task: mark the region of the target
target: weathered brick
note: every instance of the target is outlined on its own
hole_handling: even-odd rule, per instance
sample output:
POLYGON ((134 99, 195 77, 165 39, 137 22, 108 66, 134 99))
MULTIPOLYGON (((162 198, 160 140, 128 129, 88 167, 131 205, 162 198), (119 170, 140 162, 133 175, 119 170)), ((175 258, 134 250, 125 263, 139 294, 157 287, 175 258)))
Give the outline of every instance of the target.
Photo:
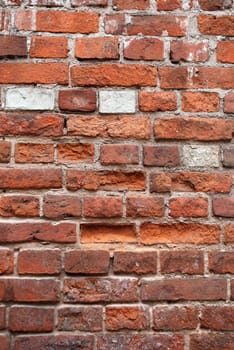
POLYGON ((119 113, 135 113, 136 111, 136 92, 131 90, 125 90, 127 89, 119 91, 117 91, 103 90, 99 92, 99 112, 102 113, 116 114, 119 113))
POLYGON ((107 330, 111 331, 130 330, 139 330, 137 331, 149 329, 149 312, 148 308, 144 307, 128 306, 117 307, 111 306, 106 307, 106 317, 105 321, 107 330))
POLYGON ((11 57, 18 56, 22 57, 27 56, 27 40, 26 36, 5 35, 1 35, 0 38, 0 57, 9 56, 11 57))
POLYGON ((59 250, 54 250, 50 249, 46 250, 40 250, 33 249, 29 250, 21 250, 18 255, 18 273, 26 275, 28 274, 39 275, 50 275, 59 274, 61 270, 61 259, 59 250))
POLYGON ((150 139, 150 119, 142 116, 107 116, 103 117, 97 116, 72 116, 68 119, 67 123, 68 135, 80 136, 93 137, 114 138, 127 139, 131 138, 136 139, 150 139))
POLYGON ((232 167, 230 168, 234 167, 234 147, 232 146, 224 146, 222 150, 223 150, 223 166, 226 167, 232 167))
POLYGON ((16 13, 15 14, 15 23, 14 23, 16 28, 21 31, 25 31, 32 30, 33 28, 33 17, 32 10, 30 9, 17 9, 16 13))
POLYGON ((175 36, 182 37, 186 35, 187 29, 188 24, 187 17, 183 16, 167 15, 148 15, 142 16, 136 15, 131 17, 130 23, 127 26, 127 31, 128 35, 136 35, 140 33, 144 35, 160 36, 165 34, 169 36, 175 36))
POLYGON ((54 160, 54 145, 52 144, 47 144, 25 143, 17 143, 15 147, 15 159, 16 163, 52 163, 54 160))
POLYGON ((192 330, 197 328, 199 322, 198 313, 198 308, 193 306, 188 306, 174 306, 170 307, 166 306, 158 306, 153 308, 153 329, 156 331, 180 331, 188 329, 188 330, 192 330))
POLYGON ((1 31, 5 30, 9 30, 10 25, 11 15, 10 10, 5 8, 1 8, 3 9, 0 9, 0 29, 1 31))
POLYGON ((218 112, 220 107, 219 95, 217 93, 209 92, 184 92, 182 95, 182 110, 188 112, 218 112))
POLYGON ((99 243, 131 243, 136 242, 136 230, 134 224, 109 224, 95 223, 93 224, 81 224, 81 235, 80 239, 82 244, 99 243))
POLYGON ((118 39, 113 37, 102 37, 104 38, 99 37, 97 38, 82 38, 76 39, 75 50, 75 56, 80 59, 97 59, 101 60, 114 59, 118 59, 119 57, 118 44, 118 39))
POLYGON ((222 41, 217 44, 216 54, 217 60, 217 61, 227 63, 234 63, 234 57, 233 53, 234 49, 234 42, 228 41, 222 41))
POLYGON ((213 272, 214 273, 220 273, 218 274, 229 273, 234 274, 234 253, 230 251, 214 251, 209 253, 209 270, 213 272))
POLYGON ((74 89, 70 89, 68 90, 60 90, 59 93, 59 108, 63 110, 73 111, 90 112, 95 111, 96 109, 96 94, 95 90, 91 89, 86 89, 78 90, 74 89))
MULTIPOLYGON (((116 190, 121 191, 130 190, 134 190, 136 191, 145 189, 145 173, 138 171, 132 172, 110 171, 100 171, 102 172, 94 171, 87 171, 71 170, 67 170, 67 189, 74 191, 80 189, 84 189, 93 191, 98 189, 103 190, 109 191, 116 190)), ((1 175, 1 169, 0 172, 1 175)))
POLYGON ((122 198, 120 197, 86 197, 84 200, 84 216, 88 217, 99 218, 104 218, 121 217, 123 212, 122 203, 122 198))
POLYGON ((8 334, 4 335, 6 334, 1 334, 0 337, 1 350, 9 350, 11 341, 10 336, 8 334))
POLYGON ((31 58, 66 58, 68 55, 68 42, 67 38, 63 37, 62 37, 35 36, 31 38, 30 55, 31 58))
POLYGON ((234 197, 229 197, 231 198, 213 198, 212 202, 213 210, 214 215, 218 216, 227 217, 234 217, 234 197))
POLYGON ((73 143, 62 143, 57 145, 58 158, 58 162, 61 163, 82 162, 86 161, 84 162, 90 163, 88 162, 93 162, 94 156, 94 146, 93 144, 73 143))
POLYGON ((81 33, 85 34, 98 32, 99 20, 99 16, 97 13, 79 12, 57 11, 38 11, 36 15, 36 25, 37 31, 45 32, 62 33, 81 33))
POLYGON ((227 9, 231 8, 232 4, 232 0, 199 0, 199 3, 202 9, 208 11, 214 11, 227 9))
POLYGON ((84 274, 88 275, 95 274, 107 274, 109 269, 109 252, 102 250, 81 250, 79 251, 75 250, 73 251, 69 251, 65 253, 64 266, 65 272, 75 274, 84 274))
POLYGON ((129 251, 115 251, 114 254, 113 269, 115 274, 135 274, 139 275, 148 274, 156 274, 157 270, 157 253, 154 251, 133 251, 135 252, 129 251))
POLYGON ((77 279, 73 278, 65 279, 64 284, 64 302, 69 303, 79 302, 80 303, 92 303, 103 302, 107 303, 118 302, 134 302, 138 301, 137 288, 137 284, 138 280, 134 278, 123 278, 119 279, 109 278, 96 278, 81 278, 77 279))
POLYGON ((138 146, 134 145, 118 144, 107 144, 101 146, 100 156, 100 160, 102 164, 138 164, 139 160, 139 155, 138 146))
POLYGON ((210 350, 219 349, 232 350, 234 345, 234 338, 233 334, 227 333, 213 333, 203 332, 200 334, 192 334, 190 337, 190 349, 193 350, 204 350, 202 349, 210 350))
POLYGON ((150 281, 144 280, 142 281, 141 292, 141 299, 144 301, 181 301, 185 300, 192 301, 198 300, 201 301, 224 300, 226 299, 227 287, 227 283, 225 279, 204 278, 188 279, 180 279, 176 278, 174 279, 154 280, 150 281))
POLYGON ((194 249, 189 249, 185 250, 177 250, 173 251, 167 250, 163 250, 160 252, 160 256, 161 274, 169 274, 173 273, 180 274, 187 274, 191 275, 196 274, 203 274, 204 270, 204 260, 202 252, 194 249))
POLYGON ((139 10, 146 10, 149 6, 149 0, 114 0, 113 3, 114 8, 117 10, 134 10, 132 9, 139 10))
POLYGON ((202 309, 201 323, 201 327, 204 328, 219 331, 233 331, 234 329, 234 318, 233 320, 234 307, 230 306, 204 306, 202 309))
POLYGON ((197 18, 198 24, 198 28, 201 34, 210 35, 216 35, 233 36, 234 34, 234 16, 227 15, 221 16, 217 16, 202 14, 200 14, 197 18))
POLYGON ((234 243, 234 225, 230 224, 228 224, 224 226, 224 231, 225 243, 234 243))
POLYGON ((3 163, 8 163, 10 161, 11 151, 11 143, 7 141, 0 141, 0 162, 3 163))
MULTIPOLYGON (((6 308, 3 306, 1 306, 0 309, 0 329, 2 330, 6 328, 6 308)), ((1 337, 0 340, 1 342, 1 337)))
POLYGON ((168 167, 174 167, 180 165, 180 157, 179 150, 178 146, 170 146, 159 145, 155 146, 143 146, 144 165, 147 166, 168 167))
POLYGON ((224 112, 227 113, 234 113, 234 93, 231 93, 227 94, 224 98, 224 112))
POLYGON ((172 111, 176 110, 177 107, 176 96, 174 92, 156 92, 144 91, 140 91, 139 94, 139 108, 140 110, 145 112, 162 111, 172 111))
POLYGON ((138 196, 140 197, 128 197, 126 203, 126 215, 130 217, 160 217, 164 216, 165 209, 164 206, 164 199, 161 197, 152 197, 154 196, 148 197, 150 196, 146 197, 138 196))
POLYGON ((187 167, 207 167, 205 168, 211 167, 215 168, 219 167, 219 146, 207 146, 201 145, 203 146, 193 145, 184 145, 182 149, 183 159, 183 164, 187 167))
POLYGON ((58 330, 63 331, 78 331, 93 332, 102 331, 102 307, 75 307, 64 307, 58 310, 58 330))
POLYGON ((14 332, 49 332, 53 330, 54 316, 54 310, 50 308, 42 308, 30 307, 18 306, 14 306, 10 308, 9 319, 9 329, 14 332))
POLYGON ((7 217, 15 216, 22 217, 34 217, 39 216, 39 208, 40 210, 39 198, 33 196, 19 195, 11 195, 7 196, 1 196, 0 199, 0 216, 7 217))
POLYGON ((170 244, 183 244, 187 243, 196 244, 211 244, 219 242, 220 229, 218 225, 214 225, 195 223, 183 223, 165 224, 143 223, 140 229, 140 237, 141 243, 148 245, 163 243, 170 244))
POLYGON ((171 11, 175 10, 183 8, 182 7, 182 1, 180 0, 157 0, 157 10, 160 11, 171 11))
POLYGON ((73 7, 82 6, 106 6, 107 4, 107 0, 71 0, 71 4, 73 7))
POLYGON ((105 32, 108 34, 112 34, 116 35, 123 34, 125 30, 125 15, 121 13, 122 14, 107 14, 104 18, 104 22, 105 32))
POLYGON ((204 62, 208 60, 209 56, 209 47, 208 43, 205 39, 204 41, 197 42, 183 41, 173 41, 171 42, 170 51, 170 58, 172 62, 204 62))
MULTIPOLYGON (((101 65, 77 66, 73 66, 71 69, 71 78, 72 86, 120 86, 124 87, 141 86, 156 86, 156 68, 152 66, 146 65, 141 65, 133 64, 129 65, 117 64, 99 64, 101 65)), ((0 71, 1 74, 1 68, 0 71)))
POLYGON ((169 200, 169 204, 170 216, 175 217, 207 217, 208 215, 208 200, 207 198, 199 197, 178 197, 176 198, 172 198, 169 200))
POLYGON ((43 213, 45 217, 52 219, 63 219, 69 217, 80 217, 81 215, 81 200, 75 196, 51 194, 47 194, 44 198, 43 203, 43 213))
POLYGON ((0 274, 9 274, 13 273, 14 265, 14 258, 13 251, 9 249, 3 248, 1 249, 0 250, 0 274))
POLYGON ((164 58, 164 44, 161 40, 153 38, 141 38, 137 39, 126 39, 124 43, 124 56, 126 59, 133 60, 157 60, 162 61, 164 58))

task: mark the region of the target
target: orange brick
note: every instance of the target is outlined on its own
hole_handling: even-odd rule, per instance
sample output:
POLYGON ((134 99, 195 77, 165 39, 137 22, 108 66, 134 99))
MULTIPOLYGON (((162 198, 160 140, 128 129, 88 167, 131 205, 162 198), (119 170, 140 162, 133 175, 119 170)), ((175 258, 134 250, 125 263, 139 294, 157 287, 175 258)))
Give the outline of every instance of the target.
POLYGON ((66 58, 68 55, 68 43, 67 38, 59 37, 47 37, 35 36, 31 38, 30 55, 30 57, 35 58, 66 58))
POLYGON ((219 96, 217 93, 207 92, 184 92, 182 95, 182 110, 188 112, 218 112, 220 107, 220 103, 219 96))
POLYGON ((100 38, 82 38, 76 39, 75 54, 76 57, 80 59, 118 59, 119 55, 118 48, 118 40, 117 38, 107 37, 102 38, 98 37, 100 38))

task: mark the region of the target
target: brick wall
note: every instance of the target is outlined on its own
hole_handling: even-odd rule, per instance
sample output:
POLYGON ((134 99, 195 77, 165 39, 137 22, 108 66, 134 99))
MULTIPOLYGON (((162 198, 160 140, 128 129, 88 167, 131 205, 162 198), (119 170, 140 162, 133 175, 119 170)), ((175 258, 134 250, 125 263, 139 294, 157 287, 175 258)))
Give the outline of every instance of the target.
POLYGON ((6 0, 0 0, 0 119, 0 244, 0 350, 217 350, 234 350, 234 193, 233 182, 234 160, 234 90, 234 6, 231 0, 6 0))

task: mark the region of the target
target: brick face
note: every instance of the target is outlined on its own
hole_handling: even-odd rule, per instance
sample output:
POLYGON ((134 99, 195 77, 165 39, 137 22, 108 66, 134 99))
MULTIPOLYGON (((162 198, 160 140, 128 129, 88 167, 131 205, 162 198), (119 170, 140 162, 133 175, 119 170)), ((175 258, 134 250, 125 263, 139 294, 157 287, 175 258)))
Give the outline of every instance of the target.
POLYGON ((234 235, 234 145, 234 54, 234 29, 234 0, 0 0, 0 284, 0 350, 59 350, 233 350, 234 257, 233 253, 234 235))

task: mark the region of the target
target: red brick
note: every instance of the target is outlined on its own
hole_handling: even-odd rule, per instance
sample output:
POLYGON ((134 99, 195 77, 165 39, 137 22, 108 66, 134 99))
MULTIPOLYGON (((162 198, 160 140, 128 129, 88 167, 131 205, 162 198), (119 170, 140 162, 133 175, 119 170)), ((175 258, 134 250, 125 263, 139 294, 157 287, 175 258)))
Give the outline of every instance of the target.
POLYGON ((156 274, 157 270, 157 253, 154 251, 133 251, 135 252, 129 251, 115 251, 114 254, 113 269, 115 274, 135 274, 139 275, 148 274, 156 274))
POLYGON ((11 143, 7 141, 0 141, 0 163, 8 163, 10 161, 11 151, 11 143))
POLYGON ((228 224, 224 226, 224 231, 225 243, 234 243, 234 225, 228 224))
POLYGON ((108 306, 106 309, 106 317, 105 321, 106 325, 106 329, 110 331, 131 330, 139 330, 137 331, 149 329, 149 311, 147 307, 127 306, 116 307, 114 306, 108 306))
MULTIPOLYGON (((0 329, 2 330, 6 328, 6 308, 3 306, 1 306, 0 309, 0 329)), ((0 340, 1 342, 1 337, 0 340)))
POLYGON ((18 274, 47 275, 59 274, 61 270, 61 259, 59 250, 54 250, 50 249, 46 250, 40 250, 32 249, 30 250, 23 250, 19 252, 18 257, 18 274))
POLYGON ((122 347, 122 349, 133 350, 139 349, 150 350, 157 350, 158 346, 160 346, 162 350, 184 350, 184 340, 183 336, 179 334, 173 335, 157 334, 159 335, 151 334, 131 334, 131 336, 129 332, 126 334, 111 334, 99 335, 97 339, 97 343, 98 349, 107 350, 112 350, 116 349, 116 345, 122 347))
POLYGON ((47 37, 35 36, 31 38, 30 55, 30 57, 35 58, 66 58, 68 55, 68 42, 67 38, 63 37, 47 37))
POLYGON ((217 61, 227 63, 234 63, 234 53, 233 55, 234 49, 234 42, 228 41, 222 41, 217 44, 216 54, 217 56, 217 61))
POLYGON ((9 319, 9 329, 14 332, 49 332, 53 330, 54 316, 54 309, 43 308, 14 306, 10 308, 9 319))
POLYGON ((232 350, 234 346, 234 336, 233 334, 223 333, 213 333, 203 332, 200 334, 192 334, 190 337, 190 349, 193 350, 205 350, 203 349, 210 350, 219 349, 232 350))
POLYGON ((144 10, 148 8, 149 6, 149 0, 113 0, 113 3, 114 9, 119 10, 134 10, 132 9, 139 10, 144 10))
POLYGON ((1 113, 0 116, 2 122, 0 126, 0 133, 3 135, 15 135, 20 136, 18 135, 35 136, 59 136, 63 134, 63 127, 64 119, 62 116, 53 114, 40 114, 36 115, 32 114, 17 114, 13 113, 7 114, 1 113))
POLYGON ((33 29, 33 17, 32 10, 17 9, 17 10, 15 14, 15 27, 20 31, 25 31, 23 30, 29 31, 33 29))
POLYGON ((196 223, 183 223, 165 224, 143 223, 140 229, 140 238, 142 244, 150 245, 162 243, 169 244, 183 244, 187 243, 196 244, 211 244, 218 243, 219 241, 220 230, 218 225, 212 225, 196 223))
POLYGON ((89 250, 79 251, 75 250, 73 251, 69 251, 65 253, 64 268, 66 273, 79 274, 84 274, 88 275, 93 274, 107 274, 109 270, 109 252, 102 250, 89 250))
POLYGON ((234 197, 226 198, 222 197, 224 198, 213 198, 212 203, 213 208, 213 212, 215 216, 230 217, 234 217, 234 197))
POLYGON ((84 161, 90 163, 88 162, 93 162, 94 156, 94 145, 92 144, 72 143, 60 143, 62 144, 58 144, 57 148, 58 154, 58 162, 63 163, 80 162, 84 161))
POLYGON ((125 87, 140 86, 156 86, 156 68, 152 66, 146 65, 140 65, 134 64, 130 65, 116 64, 99 64, 101 65, 77 66, 73 66, 71 69, 71 78, 72 86, 121 86, 125 87))
POLYGON ((147 281, 142 281, 141 292, 141 299, 144 301, 181 301, 185 300, 194 301, 198 300, 199 301, 226 300, 227 288, 227 281, 223 279, 206 278, 184 279, 180 279, 176 278, 174 279, 155 280, 147 281))
POLYGON ((106 6, 108 0, 71 0, 71 4, 73 7, 82 6, 106 6))
POLYGON ((5 30, 9 30, 10 26, 11 14, 9 9, 5 9, 4 8, 0 9, 0 29, 1 31, 5 30))
POLYGON ((217 16, 201 14, 197 17, 198 23, 198 30, 199 30, 201 34, 210 35, 216 35, 233 36, 234 34, 234 16, 227 15, 225 16, 217 16))
POLYGON ((145 197, 139 196, 141 197, 131 197, 127 198, 126 207, 126 215, 130 217, 160 217, 164 216, 165 209, 164 206, 164 199, 161 197, 155 197, 151 196, 145 197))
POLYGON ((80 59, 98 59, 102 60, 113 59, 118 59, 119 57, 118 46, 118 39, 113 37, 101 37, 97 38, 82 38, 76 39, 75 50, 75 56, 80 59))
POLYGON ((140 110, 145 112, 162 111, 171 111, 176 110, 177 106, 176 98, 176 94, 173 92, 156 92, 144 91, 140 91, 139 94, 139 108, 140 110))
POLYGON ((156 331, 173 331, 192 330, 197 328, 199 321, 198 312, 198 308, 193 306, 189 306, 183 305, 185 306, 174 306, 170 307, 166 306, 158 306, 153 308, 153 329, 156 331))
POLYGON ((169 204, 170 216, 175 217, 207 217, 208 215, 208 200, 207 198, 197 197, 176 197, 178 198, 173 198, 169 200, 169 204))
POLYGON ((234 329, 234 320, 233 316, 234 312, 234 307, 230 306, 205 306, 202 308, 201 327, 201 328, 205 328, 213 330, 222 331, 233 331, 234 329))
POLYGON ((125 30, 125 15, 123 14, 107 14, 104 19, 105 33, 109 34, 120 35, 118 34, 123 34, 125 30))
POLYGON ((135 60, 160 60, 160 61, 164 59, 164 45, 163 41, 153 38, 141 38, 139 39, 129 39, 125 41, 124 52, 124 56, 126 59, 135 60))
POLYGON ((93 224, 81 224, 81 243, 85 244, 96 243, 132 243, 136 242, 136 232, 134 224, 107 224, 95 223, 93 224))
POLYGON ((1 334, 0 337, 1 350, 8 350, 10 349, 10 345, 11 341, 10 336, 6 334, 5 336, 5 334, 1 334))
POLYGON ((186 92, 182 94, 182 110, 188 112, 218 112, 220 107, 219 95, 217 93, 207 92, 186 92))
POLYGON ((0 274, 9 274, 13 273, 14 265, 14 258, 13 251, 12 251, 8 249, 3 248, 1 249, 0 250, 0 274))
POLYGON ((209 46, 208 42, 204 40, 204 41, 199 42, 179 41, 173 41, 171 42, 170 51, 170 58, 172 62, 178 62, 182 61, 189 62, 204 62, 208 60, 209 56, 209 46))
POLYGON ((64 307, 58 310, 58 330, 63 331, 76 331, 93 332, 102 331, 102 307, 71 307, 64 307))
POLYGON ((59 108, 63 110, 73 111, 90 112, 95 111, 96 109, 96 91, 91 89, 84 89, 80 90, 70 89, 68 90, 60 90, 59 93, 59 108))
POLYGON ((25 143, 17 143, 15 147, 15 159, 16 163, 52 163, 54 160, 54 145, 52 144, 47 144, 25 143))
POLYGON ((223 0, 199 0, 199 3, 202 9, 208 11, 213 11, 222 10, 226 9, 231 8, 232 4, 232 0, 227 0, 229 1, 223 0))
POLYGON ((36 350, 43 349, 55 348, 60 349, 73 349, 86 350, 94 348, 94 340, 93 336, 89 335, 66 335, 63 334, 59 335, 52 335, 44 336, 46 335, 34 336, 19 336, 15 338, 15 349, 13 350, 17 350, 34 349, 36 350))
POLYGON ((180 165, 180 157, 179 150, 178 146, 166 146, 159 145, 155 146, 143 146, 144 165, 147 166, 168 167, 174 167, 180 165))
POLYGON ((224 112, 227 113, 234 113, 234 93, 231 93, 227 94, 224 98, 224 112))
POLYGON ((231 300, 234 300, 234 280, 231 280, 231 300))
POLYGON ((0 279, 0 300, 10 302, 10 301, 19 302, 31 303, 38 302, 55 302, 59 301, 59 282, 53 279, 34 279, 15 278, 11 279, 0 279))
POLYGON ((69 217, 80 217, 81 215, 81 200, 75 196, 51 194, 47 194, 44 198, 43 203, 43 213, 45 217, 52 219, 63 219, 69 217))
POLYGON ((40 203, 38 198, 32 196, 20 195, 11 195, 9 196, 1 196, 0 199, 0 216, 7 217, 15 216, 24 217, 32 217, 39 216, 40 203))
POLYGON ((55 11, 38 11, 36 17, 36 25, 37 31, 45 32, 64 33, 81 33, 85 34, 98 32, 99 22, 99 16, 97 13, 79 12, 55 11))
POLYGON ((7 84, 53 84, 57 83, 63 85, 68 83, 68 65, 65 63, 51 63, 0 63, 0 83, 7 84))
POLYGON ((166 274, 176 273, 177 274, 187 274, 191 275, 196 274, 203 274, 204 270, 204 260, 202 252, 194 249, 190 249, 186 250, 177 250, 173 251, 167 250, 161 250, 160 255, 161 273, 166 274))
POLYGON ((234 147, 232 146, 225 146, 227 147, 223 147, 223 166, 226 167, 230 167, 230 168, 234 167, 234 147))
POLYGON ((234 274, 234 252, 224 251, 214 251, 209 253, 209 270, 213 272, 214 273, 220 273, 218 274, 229 273, 234 274))
POLYGON ((49 223, 45 222, 41 223, 26 223, 0 223, 0 242, 5 243, 23 242, 32 241, 56 242, 61 243, 72 243, 76 242, 76 228, 75 224, 68 223, 64 223, 53 225, 49 223))
POLYGON ((9 56, 20 56, 22 57, 27 56, 27 38, 22 36, 10 35, 1 35, 0 38, 0 57, 9 56))
POLYGON ((139 160, 139 155, 138 146, 134 145, 120 144, 107 144, 105 145, 101 145, 100 156, 100 160, 102 164, 138 164, 139 160))
POLYGON ((73 302, 84 303, 111 302, 134 302, 138 301, 137 288, 137 284, 138 280, 134 278, 120 278, 122 279, 110 278, 70 278, 64 280, 64 302, 69 303, 75 303, 73 302))
POLYGON ((127 139, 131 138, 136 139, 150 139, 150 119, 142 116, 107 116, 103 117, 97 116, 72 116, 68 118, 67 125, 68 134, 76 136, 97 137, 99 136, 105 138, 114 138, 127 139))
POLYGON ((88 217, 99 218, 104 218, 121 217, 123 212, 122 203, 122 198, 120 197, 87 197, 85 198, 84 199, 84 216, 88 217))
POLYGON ((1 189, 31 189, 54 188, 58 188, 62 187, 62 175, 60 169, 37 169, 33 168, 29 169, 25 169, 1 168, 0 171, 0 176, 2 179, 0 186, 1 189))
POLYGON ((132 172, 110 171, 100 171, 102 172, 94 171, 87 171, 71 170, 67 170, 67 189, 74 191, 80 189, 84 189, 93 191, 96 190, 105 190, 110 191, 115 190, 119 191, 132 190, 136 191, 145 189, 145 173, 138 171, 132 172))
POLYGON ((131 17, 130 22, 127 26, 127 31, 128 35, 136 35, 140 33, 143 35, 162 36, 165 32, 169 36, 176 36, 181 37, 186 35, 188 23, 187 21, 187 17, 183 16, 167 15, 146 15, 144 16, 136 15, 131 17))
POLYGON ((157 10, 160 11, 171 11, 175 10, 183 8, 182 7, 182 1, 180 0, 157 0, 157 10))
POLYGON ((210 173, 202 172, 176 172, 172 173, 159 173, 151 174, 150 183, 150 192, 166 192, 170 191, 181 192, 216 192, 225 193, 230 192, 232 184, 232 178, 229 173, 210 173))
POLYGON ((213 118, 189 117, 164 117, 162 118, 156 119, 154 126, 155 139, 184 140, 214 141, 225 140, 232 140, 232 129, 231 123, 229 120, 213 118))

